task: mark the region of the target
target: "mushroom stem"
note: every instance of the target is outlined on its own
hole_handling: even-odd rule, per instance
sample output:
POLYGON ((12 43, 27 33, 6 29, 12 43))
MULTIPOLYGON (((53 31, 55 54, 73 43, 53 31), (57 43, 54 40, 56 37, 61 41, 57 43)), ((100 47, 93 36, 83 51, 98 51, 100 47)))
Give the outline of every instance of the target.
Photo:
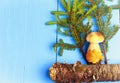
POLYGON ((92 64, 98 63, 98 62, 103 60, 102 52, 101 51, 98 43, 90 43, 90 45, 87 52, 86 57, 86 58, 88 61, 94 63, 92 64))
POLYGON ((101 52, 100 48, 98 43, 90 43, 88 50, 94 50, 95 48, 96 51, 100 51, 101 52))

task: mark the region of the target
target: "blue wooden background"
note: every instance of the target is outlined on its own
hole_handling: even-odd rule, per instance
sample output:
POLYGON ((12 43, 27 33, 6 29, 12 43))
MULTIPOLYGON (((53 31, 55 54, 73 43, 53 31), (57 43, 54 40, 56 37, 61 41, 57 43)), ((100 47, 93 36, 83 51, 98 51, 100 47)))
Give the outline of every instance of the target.
MULTIPOLYGON (((52 48, 52 46, 55 41, 55 32, 56 26, 47 26, 46 27, 45 22, 55 19, 51 16, 50 11, 55 10, 56 10, 56 0, 0 0, 0 83, 54 83, 49 77, 48 70, 51 65, 55 62, 55 54, 52 48)), ((109 63, 112 64, 120 63, 120 50, 119 52, 120 46, 120 31, 110 40, 109 45, 109 50, 107 54, 108 55, 109 63)), ((58 57, 58 61, 61 62, 65 62, 72 63, 78 60, 82 60, 82 64, 84 61, 82 57, 77 50, 72 52, 68 51, 64 51, 64 53, 63 57, 58 57)), ((117 10, 113 10, 113 17, 111 21, 112 24, 119 24, 119 11, 117 10)), ((70 38, 59 36, 59 38, 64 38, 66 42, 71 42, 70 38)), ((117 0, 113 0, 115 1, 111 3, 110 2, 106 2, 108 5, 117 4, 117 0)), ((116 83, 120 83, 120 82, 114 82, 116 83)))

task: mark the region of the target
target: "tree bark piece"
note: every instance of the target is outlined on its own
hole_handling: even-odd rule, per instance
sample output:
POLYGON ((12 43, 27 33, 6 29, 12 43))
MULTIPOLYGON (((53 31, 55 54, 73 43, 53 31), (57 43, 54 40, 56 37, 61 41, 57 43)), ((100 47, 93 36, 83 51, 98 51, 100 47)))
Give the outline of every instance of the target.
POLYGON ((50 69, 50 75, 51 79, 57 83, 72 83, 72 82, 76 83, 85 82, 104 81, 119 81, 120 79, 120 64, 111 64, 107 65, 109 64, 102 65, 104 64, 88 65, 82 65, 79 61, 73 64, 61 63, 55 63, 50 69))

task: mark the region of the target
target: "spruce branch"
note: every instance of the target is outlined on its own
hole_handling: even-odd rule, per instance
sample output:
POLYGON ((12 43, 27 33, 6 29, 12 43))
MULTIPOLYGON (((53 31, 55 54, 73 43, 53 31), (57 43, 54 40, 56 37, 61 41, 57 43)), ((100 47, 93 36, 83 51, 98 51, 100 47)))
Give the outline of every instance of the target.
POLYGON ((63 52, 63 50, 74 50, 78 47, 72 44, 64 43, 65 42, 61 39, 60 38, 59 43, 54 44, 53 46, 55 53, 56 51, 56 47, 60 47, 59 51, 59 55, 62 56, 63 52))
POLYGON ((97 7, 99 8, 95 10, 95 17, 97 21, 98 31, 102 33, 104 35, 105 39, 101 46, 103 47, 101 49, 105 57, 105 62, 107 65, 108 61, 107 63, 107 58, 106 54, 108 50, 108 42, 112 37, 113 39, 113 36, 117 33, 120 28, 120 27, 116 25, 112 26, 110 22, 110 21, 112 17, 112 13, 111 15, 112 9, 112 7, 110 7, 106 6, 104 2, 103 1, 100 7, 97 7))
POLYGON ((62 27, 59 26, 57 29, 58 32, 66 36, 71 36, 69 28, 67 29, 63 29, 61 30, 62 27))
POLYGON ((67 15, 67 12, 61 11, 60 11, 52 11, 51 14, 56 15, 64 15, 62 16, 67 15))
POLYGON ((67 11, 67 2, 65 0, 61 0, 61 2, 65 10, 67 11))
POLYGON ((60 42, 58 44, 54 44, 53 48, 54 46, 54 48, 57 47, 61 48, 59 50, 59 54, 62 55, 64 49, 68 49, 66 50, 72 49, 79 48, 81 52, 81 53, 84 57, 85 59, 85 53, 83 49, 83 47, 86 41, 86 37, 87 35, 91 30, 92 24, 88 22, 87 24, 83 24, 84 18, 85 20, 87 16, 91 14, 90 13, 94 10, 95 10, 97 5, 94 5, 90 7, 88 11, 86 10, 85 9, 89 6, 87 5, 85 0, 84 1, 78 0, 72 0, 74 1, 68 0, 61 0, 61 2, 64 8, 64 10, 58 11, 53 11, 51 12, 53 16, 54 15, 56 19, 57 20, 48 22, 46 23, 50 25, 54 24, 58 24, 59 27, 57 29, 59 33, 64 35, 67 36, 72 37, 75 44, 76 45, 64 43, 61 39, 60 42), (62 19, 61 17, 62 15, 62 19))
POLYGON ((57 22, 55 21, 50 21, 46 23, 46 25, 50 25, 57 24, 57 22))

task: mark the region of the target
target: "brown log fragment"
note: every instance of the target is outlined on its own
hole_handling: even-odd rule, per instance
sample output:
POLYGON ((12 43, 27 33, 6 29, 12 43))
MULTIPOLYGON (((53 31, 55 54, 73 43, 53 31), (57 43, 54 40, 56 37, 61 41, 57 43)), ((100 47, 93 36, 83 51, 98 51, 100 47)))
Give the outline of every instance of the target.
POLYGON ((61 63, 55 63, 50 69, 50 75, 51 79, 57 83, 73 83, 71 82, 78 83, 85 82, 104 81, 119 81, 120 79, 120 64, 108 64, 102 65, 104 64, 90 65, 81 65, 81 63, 79 62, 77 62, 73 64, 61 63))

